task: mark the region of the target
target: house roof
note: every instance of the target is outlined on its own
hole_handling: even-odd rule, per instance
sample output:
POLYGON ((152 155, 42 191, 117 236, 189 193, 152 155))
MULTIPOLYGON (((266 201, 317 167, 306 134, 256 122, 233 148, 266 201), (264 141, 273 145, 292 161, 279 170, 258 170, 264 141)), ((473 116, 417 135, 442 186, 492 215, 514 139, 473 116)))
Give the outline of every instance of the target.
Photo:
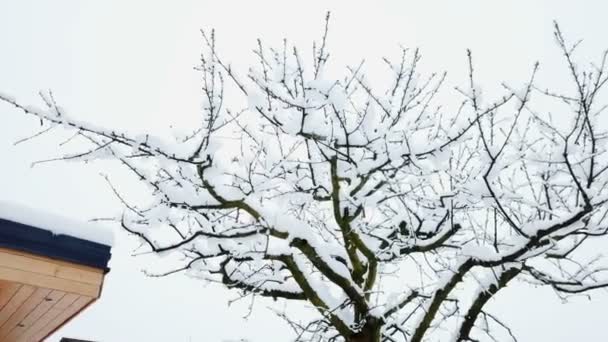
POLYGON ((108 270, 107 266, 111 255, 112 234, 107 228, 85 223, 78 223, 53 215, 12 203, 0 202, 0 248, 7 248, 93 267, 100 269, 108 270))
POLYGON ((98 299, 101 294, 105 274, 109 271, 108 264, 111 254, 111 234, 99 227, 78 223, 21 206, 0 202, 0 341, 41 341, 98 299))
POLYGON ((57 235, 47 230, 42 229, 0 218, 0 247, 12 249, 60 260, 71 262, 82 265, 108 270, 108 265, 111 255, 109 246, 66 235, 57 235))
POLYGON ((0 218, 49 231, 56 235, 67 235, 84 240, 110 246, 113 244, 113 234, 111 230, 104 226, 88 222, 84 222, 78 221, 21 204, 0 200, 0 218))

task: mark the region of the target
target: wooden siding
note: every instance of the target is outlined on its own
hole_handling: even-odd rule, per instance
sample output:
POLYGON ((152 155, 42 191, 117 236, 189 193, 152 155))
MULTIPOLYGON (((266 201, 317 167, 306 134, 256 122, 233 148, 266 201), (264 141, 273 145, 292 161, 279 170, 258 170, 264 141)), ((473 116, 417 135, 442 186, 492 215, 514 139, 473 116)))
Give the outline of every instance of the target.
POLYGON ((103 270, 96 269, 91 267, 50 259, 21 252, 0 248, 0 342, 36 342, 42 340, 98 298, 100 293, 104 275, 103 270))

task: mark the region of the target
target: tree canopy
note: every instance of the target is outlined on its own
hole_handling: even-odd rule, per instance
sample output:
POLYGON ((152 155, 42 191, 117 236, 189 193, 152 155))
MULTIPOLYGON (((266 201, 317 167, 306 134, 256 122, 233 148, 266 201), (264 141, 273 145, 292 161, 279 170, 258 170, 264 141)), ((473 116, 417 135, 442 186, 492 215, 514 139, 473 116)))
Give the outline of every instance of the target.
POLYGON ((199 127, 170 143, 149 134, 136 136, 81 121, 63 111, 50 92, 41 92, 44 108, 31 107, 3 94, 0 100, 42 120, 44 134, 58 126, 74 131, 73 142, 86 142, 86 150, 60 157, 64 160, 112 159, 127 169, 147 190, 147 201, 135 204, 107 179, 126 210, 117 220, 126 231, 139 237, 152 252, 162 255, 178 253, 184 262, 166 273, 186 272, 240 291, 244 294, 307 302, 319 312, 318 318, 304 325, 285 315, 296 332, 298 341, 448 341, 515 340, 515 334, 494 314, 485 310, 485 304, 513 280, 551 287, 562 296, 608 287, 607 269, 593 243, 608 234, 606 222, 607 177, 606 130, 598 123, 606 107, 600 97, 607 80, 605 52, 597 64, 576 64, 576 44, 568 43, 556 23, 555 37, 573 85, 572 93, 561 93, 542 87, 535 79, 539 65, 535 64, 523 86, 502 85, 504 93, 494 99, 483 98, 475 80, 473 57, 468 50, 468 83, 449 93, 459 98, 457 107, 442 105, 446 73, 420 73, 421 52, 404 48, 396 59, 384 58, 391 83, 376 85, 365 74, 365 63, 345 68, 342 78, 329 77, 329 14, 321 40, 313 44, 311 61, 302 50, 285 40, 280 47, 267 47, 260 39, 254 53, 257 62, 244 75, 237 73, 217 49, 215 32, 203 32, 205 47, 199 67, 204 103, 199 127), (553 113, 543 109, 548 107, 560 109, 553 113))

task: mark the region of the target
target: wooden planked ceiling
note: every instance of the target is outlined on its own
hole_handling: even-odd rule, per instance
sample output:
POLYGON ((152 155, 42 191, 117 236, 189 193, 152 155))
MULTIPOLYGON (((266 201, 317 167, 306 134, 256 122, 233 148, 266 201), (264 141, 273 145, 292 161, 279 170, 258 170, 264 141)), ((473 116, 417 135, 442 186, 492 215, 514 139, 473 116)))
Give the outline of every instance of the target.
POLYGON ((0 248, 0 342, 35 342, 40 341, 50 334, 98 298, 103 280, 103 270, 78 265, 0 248))

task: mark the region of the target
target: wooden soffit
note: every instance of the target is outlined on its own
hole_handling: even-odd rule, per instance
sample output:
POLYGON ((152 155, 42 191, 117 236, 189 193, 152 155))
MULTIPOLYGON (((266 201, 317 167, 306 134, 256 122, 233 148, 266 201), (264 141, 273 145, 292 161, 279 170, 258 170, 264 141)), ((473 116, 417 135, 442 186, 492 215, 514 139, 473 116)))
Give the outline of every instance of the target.
POLYGON ((100 296, 105 270, 50 258, 5 248, 0 248, 0 341, 5 342, 21 341, 34 342, 41 341, 93 302, 100 296))

